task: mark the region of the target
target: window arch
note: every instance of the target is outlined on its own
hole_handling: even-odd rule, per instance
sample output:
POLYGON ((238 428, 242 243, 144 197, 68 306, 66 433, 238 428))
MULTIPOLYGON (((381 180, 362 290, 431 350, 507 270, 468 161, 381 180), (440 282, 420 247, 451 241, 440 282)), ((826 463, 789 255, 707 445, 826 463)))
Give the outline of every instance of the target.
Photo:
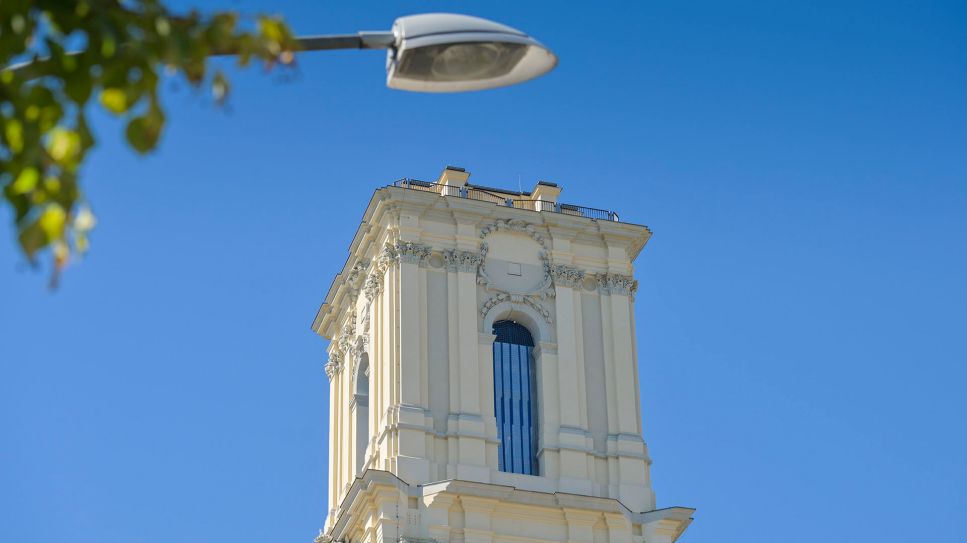
POLYGON ((493 346, 494 376, 494 406, 500 443, 498 447, 498 466, 500 471, 533 475, 538 475, 537 446, 537 414, 536 373, 533 355, 534 340, 529 330, 516 322, 508 320, 494 322, 493 332, 496 336, 493 346))

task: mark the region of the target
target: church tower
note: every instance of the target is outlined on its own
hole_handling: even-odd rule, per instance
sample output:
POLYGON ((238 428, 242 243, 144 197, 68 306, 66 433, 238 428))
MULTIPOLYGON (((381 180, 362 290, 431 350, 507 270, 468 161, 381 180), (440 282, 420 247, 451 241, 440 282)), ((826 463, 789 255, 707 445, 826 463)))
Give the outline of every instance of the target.
POLYGON ((558 202, 561 188, 541 181, 529 194, 468 184, 469 172, 448 166, 435 183, 405 179, 375 191, 350 246, 349 256, 313 322, 313 330, 330 341, 325 369, 330 382, 329 509, 319 542, 370 543, 410 541, 449 543, 673 543, 690 523, 693 509, 681 507, 657 509, 649 475, 650 460, 642 435, 633 300, 637 286, 631 265, 651 236, 647 227, 619 221, 617 213, 558 202))

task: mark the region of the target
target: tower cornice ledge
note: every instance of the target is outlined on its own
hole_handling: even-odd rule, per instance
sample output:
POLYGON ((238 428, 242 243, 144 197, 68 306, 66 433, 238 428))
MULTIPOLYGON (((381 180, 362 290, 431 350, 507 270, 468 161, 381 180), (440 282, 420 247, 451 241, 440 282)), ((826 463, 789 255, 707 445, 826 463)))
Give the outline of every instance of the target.
MULTIPOLYGON (((355 479, 335 513, 337 517, 329 520, 330 531, 319 535, 332 541, 342 541, 366 513, 359 509, 372 500, 360 499, 366 496, 373 497, 378 494, 389 497, 399 496, 404 504, 411 498, 417 498, 420 508, 449 507, 458 496, 466 508, 469 503, 478 505, 489 504, 480 511, 492 512, 494 505, 527 507, 527 515, 534 518, 549 517, 540 513, 542 509, 548 513, 557 512, 572 519, 592 521, 603 514, 611 526, 620 523, 623 517, 629 528, 631 524, 640 524, 646 535, 646 541, 673 542, 679 538, 691 522, 695 509, 683 507, 672 507, 642 512, 632 511, 618 500, 563 492, 547 492, 519 489, 514 486, 454 479, 421 485, 413 485, 386 471, 369 469, 355 479)), ((398 538, 426 541, 426 535, 399 533, 398 538)))
MULTIPOLYGON (((379 236, 387 230, 373 227, 388 221, 389 230, 399 233, 401 213, 418 216, 445 213, 455 222, 466 223, 469 214, 479 228, 498 221, 521 221, 550 234, 550 239, 560 235, 570 239, 590 237, 604 240, 607 244, 624 248, 629 260, 635 260, 651 236, 651 231, 645 226, 635 224, 593 219, 554 212, 539 212, 500 205, 493 202, 456 197, 442 197, 437 193, 390 186, 375 190, 369 202, 349 248, 349 254, 341 272, 335 276, 326 297, 311 325, 313 331, 330 340, 338 333, 340 318, 334 308, 346 305, 343 300, 352 288, 345 280, 360 259, 373 259, 381 249, 379 236)), ((446 247, 433 247, 435 251, 446 247)))

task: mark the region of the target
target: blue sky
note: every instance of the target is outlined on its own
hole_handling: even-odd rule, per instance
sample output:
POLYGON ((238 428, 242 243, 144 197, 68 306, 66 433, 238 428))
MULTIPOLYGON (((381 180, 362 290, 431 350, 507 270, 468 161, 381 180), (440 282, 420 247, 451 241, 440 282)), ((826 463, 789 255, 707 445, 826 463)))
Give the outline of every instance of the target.
POLYGON ((182 87, 166 91, 170 126, 157 153, 142 159, 123 148, 120 124, 99 118, 100 146, 83 173, 99 222, 88 259, 70 269, 57 292, 46 291, 46 270, 33 271, 15 251, 6 209, 0 222, 0 540, 22 543, 68 539, 75 543, 310 541, 324 520, 328 391, 324 342, 308 326, 338 268, 372 190, 400 177, 433 178, 447 163, 466 167, 478 184, 529 188, 538 178, 559 182, 566 202, 613 209, 656 233, 636 264, 640 290, 636 301, 644 425, 659 506, 682 505, 699 508, 685 542, 950 541, 961 538, 967 471, 965 326, 967 309, 967 8, 955 2, 700 2, 574 3, 462 2, 258 2, 247 0, 201 6, 282 13, 301 34, 386 29, 399 14, 450 10, 488 17, 531 32, 562 58, 558 69, 538 81, 497 91, 435 97, 385 89, 382 53, 350 51, 304 55, 293 77, 235 74, 229 111, 182 87))

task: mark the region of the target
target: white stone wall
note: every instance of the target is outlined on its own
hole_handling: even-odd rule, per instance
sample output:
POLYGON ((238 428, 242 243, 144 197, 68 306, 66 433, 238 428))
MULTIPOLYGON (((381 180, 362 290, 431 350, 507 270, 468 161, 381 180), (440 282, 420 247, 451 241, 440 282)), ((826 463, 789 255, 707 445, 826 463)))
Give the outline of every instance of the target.
POLYGON ((366 523, 382 518, 380 499, 417 517, 419 522, 395 535, 450 541, 492 540, 499 533, 518 534, 514 540, 529 539, 518 510, 445 490, 428 496, 426 484, 456 480, 512 491, 541 503, 532 513, 554 519, 543 541, 644 541, 641 518, 636 539, 634 516, 656 508, 649 476, 650 462, 642 436, 633 310, 632 262, 650 235, 646 227, 515 209, 399 188, 378 189, 352 243, 346 267, 336 279, 313 326, 331 341, 327 369, 330 379, 330 507, 325 533, 355 534, 350 540, 374 540, 379 523, 366 535, 366 523), (497 469, 497 435, 493 404, 492 323, 509 318, 528 326, 534 337, 538 381, 540 477, 502 472, 497 469), (393 474, 397 488, 367 499, 369 522, 358 513, 362 468, 393 474), (609 503, 613 513, 579 513, 545 500, 565 493, 585 496, 588 504, 609 503), (474 537, 479 514, 488 517, 489 537, 474 537), (360 391, 360 363, 368 358, 368 391, 360 391), (358 465, 356 447, 367 442, 364 465, 358 465), (368 412, 368 428, 359 428, 360 408, 368 412))

